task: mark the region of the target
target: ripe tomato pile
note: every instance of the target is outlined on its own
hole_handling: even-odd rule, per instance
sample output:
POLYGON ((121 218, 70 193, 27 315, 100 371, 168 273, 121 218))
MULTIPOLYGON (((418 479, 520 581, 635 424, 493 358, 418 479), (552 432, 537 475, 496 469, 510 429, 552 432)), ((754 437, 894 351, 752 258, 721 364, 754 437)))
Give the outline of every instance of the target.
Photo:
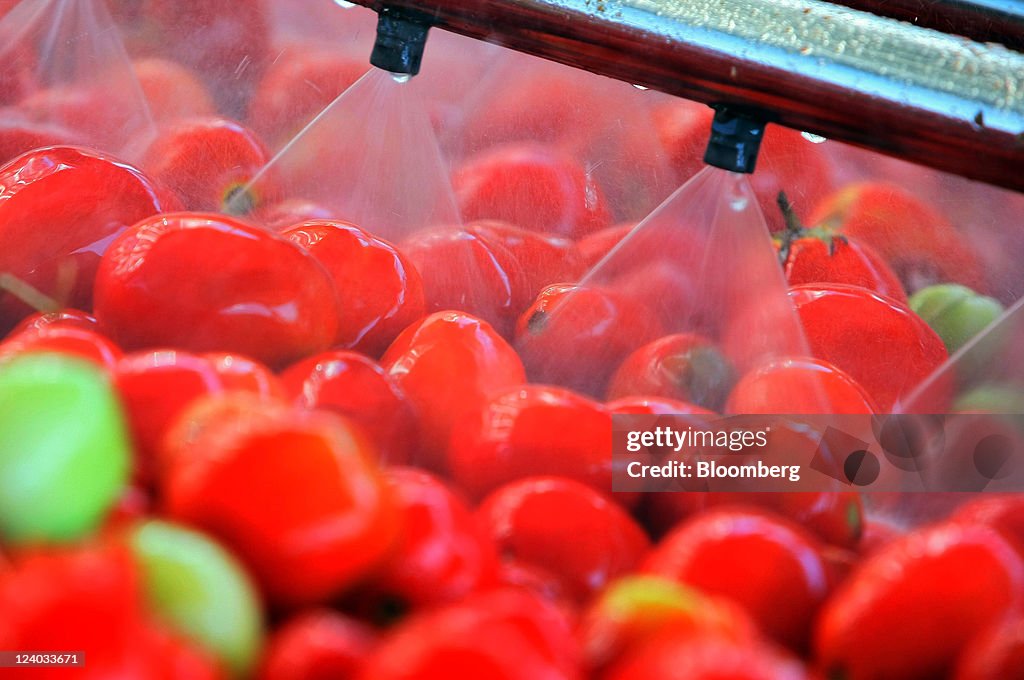
MULTIPOLYGON (((366 69, 364 58, 281 29, 293 2, 109 2, 156 132, 128 159, 83 134, 118 97, 77 96, 72 83, 55 99, 31 48, 0 70, 0 521, 0 652, 85 652, 84 667, 3 670, 4 677, 165 680, 452 680, 801 680, 1011 680, 1024 677, 1024 497, 992 494, 936 499, 953 510, 912 521, 889 512, 902 499, 847 492, 753 493, 613 493, 612 420, 615 414, 733 414, 893 412, 1004 411, 1024 402, 1019 386, 980 379, 1018 371, 1013 333, 989 333, 965 362, 945 362, 1000 315, 1016 294, 984 249, 928 202, 938 181, 916 193, 882 176, 854 175, 854 155, 809 143, 796 132, 771 128, 752 187, 775 246, 753 251, 789 288, 774 301, 752 283, 748 297, 708 310, 701 282, 683 271, 617 267, 616 251, 655 204, 699 170, 709 111, 623 86, 641 105, 622 107, 618 85, 541 63, 466 97, 469 77, 438 78, 426 107, 452 171, 444 180, 463 219, 457 224, 358 223, 342 207, 313 199, 324 156, 271 163, 276 153, 366 69), (803 352, 754 356, 748 328, 771 331, 756 312, 783 307, 802 332, 803 352), (609 286, 586 275, 599 266, 609 286), (63 101, 59 119, 44 109, 63 101)), ((716 251, 688 225, 679 224, 679 241, 693 253, 716 251)), ((362 159, 348 158, 329 181, 353 181, 362 159)), ((458 64, 461 53, 443 42, 442 63, 458 64)))

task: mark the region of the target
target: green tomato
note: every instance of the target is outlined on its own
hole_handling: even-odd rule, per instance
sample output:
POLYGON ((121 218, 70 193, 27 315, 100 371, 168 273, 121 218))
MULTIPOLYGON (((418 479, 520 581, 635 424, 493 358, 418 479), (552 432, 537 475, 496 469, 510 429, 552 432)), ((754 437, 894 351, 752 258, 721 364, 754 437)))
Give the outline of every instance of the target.
POLYGON ((977 294, 969 288, 958 284, 938 284, 919 290, 908 299, 909 307, 922 318, 943 340, 951 355, 962 347, 971 339, 999 317, 1004 311, 1003 305, 993 298, 977 294))
POLYGON ((0 364, 0 535, 11 544, 74 541, 96 530, 129 480, 130 451, 122 409, 112 385, 102 369, 88 361, 60 354, 41 353, 17 357, 0 364))
POLYGON ((953 411, 980 412, 998 414, 1024 414, 1024 389, 1014 385, 995 383, 981 385, 958 397, 953 406, 953 411))
POLYGON ((129 540, 142 572, 147 602, 158 617, 219 659, 236 676, 246 676, 252 669, 262 645, 264 628, 261 603, 253 582, 240 563, 225 549, 204 534, 164 521, 153 520, 145 522, 133 529, 129 540))

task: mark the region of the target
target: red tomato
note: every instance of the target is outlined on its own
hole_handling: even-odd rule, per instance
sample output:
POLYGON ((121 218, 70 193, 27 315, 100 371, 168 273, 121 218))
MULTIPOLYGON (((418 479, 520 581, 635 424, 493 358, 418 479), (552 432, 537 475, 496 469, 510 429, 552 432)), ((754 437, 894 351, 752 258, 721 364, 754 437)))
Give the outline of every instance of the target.
POLYGON ((732 505, 753 505, 781 515, 811 531, 821 540, 831 545, 849 549, 855 548, 860 541, 865 523, 863 502, 857 492, 777 492, 767 493, 745 492, 702 492, 698 493, 664 493, 652 494, 646 498, 649 523, 663 531, 667 531, 680 522, 695 516, 709 508, 732 505))
POLYGON ((569 239, 519 228, 509 223, 493 220, 483 220, 468 225, 467 230, 476 235, 493 248, 494 254, 506 272, 519 271, 522 275, 511 280, 517 284, 512 291, 512 306, 516 317, 529 306, 545 287, 551 284, 578 280, 585 271, 575 244, 569 239))
POLYGON ((614 414, 665 415, 679 414, 684 415, 717 415, 713 412, 686 402, 658 397, 634 396, 609 401, 605 404, 606 408, 614 414))
POLYGON ((116 240, 104 258, 97 273, 96 314, 102 327, 127 350, 170 345, 183 350, 238 352, 275 367, 329 346, 336 336, 338 302, 333 282, 322 266, 296 244, 231 217, 198 213, 176 213, 143 220, 116 240))
POLYGON ((401 248, 422 276, 427 309, 432 312, 454 309, 475 315, 491 324, 504 337, 509 337, 516 317, 520 311, 519 306, 520 297, 527 288, 525 275, 516 258, 503 243, 486 239, 484 235, 465 228, 441 227, 420 231, 404 241, 401 248))
POLYGON ((279 191, 268 171, 261 174, 271 157, 253 132, 233 121, 221 118, 200 118, 180 121, 162 131, 147 149, 142 166, 154 180, 173 191, 187 210, 213 212, 249 213, 261 205, 277 200, 279 191))
POLYGON ((263 365, 243 357, 216 353, 199 355, 179 350, 154 350, 129 354, 116 363, 113 370, 115 384, 126 412, 136 453, 136 473, 141 481, 153 481, 152 477, 163 467, 158 457, 163 440, 169 429, 188 406, 201 397, 236 390, 243 390, 258 396, 275 397, 283 395, 283 389, 274 375, 263 365))
POLYGON ((579 240, 577 244, 584 266, 588 270, 594 267, 602 260, 638 225, 634 222, 629 222, 606 227, 590 234, 579 240))
POLYGON ((358 58, 323 49, 297 44, 289 44, 277 51, 277 56, 267 68, 251 100, 248 113, 248 122, 274 149, 278 149, 298 134, 307 123, 371 68, 361 54, 358 58))
POLYGON ((532 385, 510 387, 495 393, 473 412, 467 413, 453 431, 448 450, 448 468, 457 484, 478 498, 503 484, 531 475, 560 475, 585 483, 603 493, 612 493, 612 422, 609 412, 600 404, 562 388, 532 385))
MULTIPOLYGON (((8 105, 15 104, 38 87, 37 77, 38 61, 36 51, 30 48, 22 41, 12 36, 9 43, 4 47, 5 52, 4 56, 5 66, 0 75, 0 105, 8 105)), ((20 0, 1 0, 0 5, 0 17, 4 16, 8 10, 18 4, 20 0)))
POLYGON ((424 612, 401 624, 394 633, 379 646, 360 675, 360 680, 451 680, 455 678, 485 678, 492 680, 578 680, 578 653, 569 625, 557 609, 540 598, 518 589, 503 589, 472 595, 457 603, 424 612))
MULTIPOLYGON (((78 676, 93 679, 111 677, 122 668, 136 641, 135 637, 141 622, 141 608, 139 575, 127 549, 111 544, 100 543, 72 548, 34 550, 13 557, 13 567, 0 571, 0 608, 3 612, 3 620, 0 624, 0 647, 9 651, 83 651, 86 656, 86 670, 78 676)), ((30 677, 67 678, 68 668, 53 668, 29 672, 30 677)))
POLYGON ((630 352, 662 335, 660 324, 645 308, 640 308, 609 290, 582 285, 553 285, 545 289, 530 308, 523 313, 516 326, 516 345, 521 353, 532 381, 560 385, 597 397, 603 396, 608 382, 615 369, 630 352))
POLYGON ((905 530, 891 521, 878 517, 870 517, 865 520, 858 552, 865 559, 906 534, 905 530))
MULTIPOLYGON (((138 221, 162 211, 167 207, 154 185, 134 168, 97 153, 71 147, 54 147, 30 152, 13 160, 0 169, 0 270, 15 276, 65 305, 88 310, 92 308, 93 283, 98 264, 111 239, 138 221)), ((34 310, 7 292, 0 292, 0 333, 5 333, 34 310)))
POLYGON ((790 285, 821 283, 834 283, 854 285, 864 287, 902 303, 906 303, 906 295, 899 279, 884 260, 873 249, 853 239, 837 235, 830 235, 825 237, 808 236, 797 238, 788 244, 783 266, 787 280, 790 285))
POLYGON ((176 61, 158 58, 137 59, 133 64, 134 74, 149 106, 149 110, 157 124, 173 123, 186 118, 216 116, 216 106, 208 90, 195 74, 176 61))
POLYGON ((138 657, 127 676, 138 680, 227 680, 228 674, 210 654, 191 643, 157 625, 151 624, 139 630, 133 637, 133 656, 138 657))
POLYGON ((964 648, 952 676, 953 680, 1024 680, 1024 615, 1016 614, 984 629, 964 648))
POLYGON ((1016 494, 986 495, 970 500, 957 509, 951 517, 951 521, 969 524, 983 524, 999 530, 1005 537, 1024 551, 1024 496, 1016 494))
POLYGON ((391 244, 348 222, 332 220, 313 220, 303 222, 281 232, 283 236, 298 244, 315 257, 329 272, 339 294, 340 305, 338 311, 340 321, 335 345, 378 357, 403 329, 426 314, 422 279, 411 261, 391 244))
POLYGON ((794 649, 801 650, 806 646, 814 617, 829 591, 828 573, 818 541, 799 526, 781 517, 748 508, 717 508, 698 515, 674 529, 652 551, 642 565, 645 572, 671 578, 732 601, 744 608, 771 638, 794 649))
MULTIPOLYGON (((69 143, 72 134, 54 121, 42 122, 26 117, 25 113, 12 107, 0 108, 0 164, 6 163, 10 160, 31 150, 69 143)), ((0 74, 0 83, 4 75, 0 74)))
POLYGON ((271 205, 260 207, 249 217, 275 232, 280 232, 300 223, 311 220, 327 220, 332 219, 334 215, 333 211, 315 202, 302 199, 286 199, 271 205))
POLYGON ((0 362, 17 355, 33 352, 57 352, 79 356, 94 362, 107 369, 112 369, 121 355, 121 350, 107 338, 95 331, 60 323, 54 323, 35 330, 30 330, 11 335, 0 344, 0 362))
POLYGON ((826 673, 840 673, 849 680, 916 679, 944 677, 971 636, 1021 603, 1024 592, 1024 564, 1015 549, 995 530, 981 525, 944 524, 915 531, 885 547, 866 560, 846 582, 842 584, 823 609, 816 625, 816 658, 826 673))
POLYGON ((667 336, 641 347, 628 356, 612 377, 607 394, 608 400, 633 395, 646 395, 664 397, 693 403, 710 410, 721 410, 736 378, 734 368, 710 340, 695 334, 686 333, 667 336))
POLYGON ((469 507, 440 480, 427 473, 411 468, 391 468, 386 475, 401 515, 401 528, 394 548, 387 559, 374 573, 368 588, 376 594, 415 607, 429 606, 458 600, 473 592, 497 582, 498 555, 493 539, 477 524, 469 507))
POLYGON ((202 77, 221 109, 235 115, 240 115, 266 62, 266 55, 272 54, 267 12, 263 3, 238 3, 225 0, 110 0, 110 11, 118 23, 128 49, 133 56, 158 56, 177 61, 202 77))
POLYGON ((407 464, 413 461, 418 447, 418 425, 415 412, 406 396, 393 377, 369 357, 351 351, 331 351, 309 357, 292 366, 280 375, 288 394, 297 405, 305 408, 330 410, 344 416, 361 427, 375 445, 380 461, 395 465, 407 464))
POLYGON ((608 581, 631 571, 639 564, 650 544, 644 531, 623 508, 598 491, 570 479, 558 477, 530 477, 500 487, 483 501, 477 511, 478 517, 498 544, 502 555, 538 566, 559 578, 567 593, 581 603, 602 589, 608 581))
POLYGON ((688 680, 811 680, 811 676, 800 662, 769 645, 756 641, 739 642, 708 635, 695 637, 689 632, 671 630, 655 637, 617 665, 604 677, 608 680, 672 680, 684 678, 688 680))
POLYGON ((425 466, 434 470, 443 470, 446 466, 446 452, 453 430, 467 414, 478 408, 493 393, 525 382, 524 368, 516 352, 486 323, 469 315, 456 312, 440 312, 432 315, 405 330, 385 353, 381 363, 409 398, 420 418, 422 451, 425 466))
POLYGON ((503 220, 527 229, 577 238, 605 227, 611 223, 611 216, 602 191, 589 174, 571 158, 544 146, 517 144, 492 148, 468 160, 453 174, 452 182, 461 214, 467 221, 486 219, 503 220))
POLYGON ((823 413, 846 414, 869 414, 879 412, 872 399, 862 387, 846 373, 825 361, 807 357, 795 357, 770 360, 746 374, 736 383, 726 405, 726 412, 740 414, 808 414, 823 413))
POLYGON ((87 330, 97 330, 98 324, 94 316, 83 311, 71 308, 67 308, 52 312, 38 312, 24 319, 12 331, 9 337, 13 337, 20 332, 41 330, 52 325, 70 326, 87 330))
POLYGON ((167 440, 167 470, 162 489, 170 516, 205 529, 228 545, 250 568, 272 602, 289 605, 322 602, 370 574, 391 548, 397 527, 397 513, 391 492, 371 461, 371 448, 342 420, 330 414, 300 411, 238 393, 201 402, 184 414, 167 440))
POLYGON ((714 635, 730 641, 751 642, 757 638, 756 627, 744 612, 727 601, 707 596, 683 584, 656 576, 628 576, 612 583, 593 600, 581 618, 578 630, 588 666, 595 671, 604 668, 656 636, 669 630, 681 642, 707 635, 714 635))
MULTIPOLYGON (((888 413, 946 361, 948 355, 942 339, 905 305, 863 288, 838 284, 808 284, 790 289, 790 297, 796 308, 812 353, 847 373, 863 387, 884 413, 888 413)), ((915 405, 927 413, 945 413, 950 390, 932 389, 929 394, 929 403, 915 405)))
POLYGON ((378 642, 378 634, 370 626, 329 609, 314 609, 298 614, 284 622, 273 634, 267 643, 257 680, 339 680, 356 677, 378 642))
POLYGON ((864 182, 847 186, 819 202, 811 214, 810 223, 827 227, 873 249, 890 265, 910 292, 934 283, 955 281, 984 293, 984 274, 980 260, 970 243, 939 212, 899 186, 878 182, 864 182))

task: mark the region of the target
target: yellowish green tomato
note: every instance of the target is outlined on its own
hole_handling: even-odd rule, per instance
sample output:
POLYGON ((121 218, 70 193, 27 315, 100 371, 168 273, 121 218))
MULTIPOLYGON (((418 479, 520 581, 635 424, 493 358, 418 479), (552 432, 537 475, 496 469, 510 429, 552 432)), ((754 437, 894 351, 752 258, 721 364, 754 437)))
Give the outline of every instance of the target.
POLYGON ((942 338, 950 354, 954 353, 1003 313, 1004 309, 1001 303, 993 298, 981 295, 963 285, 955 284, 938 284, 919 290, 908 299, 909 306, 942 338))
POLYGON ((130 452, 125 421, 116 393, 103 369, 87 361, 61 354, 38 353, 21 356, 0 363, 0 537, 9 544, 71 542, 95 531, 117 500, 129 478, 130 452))
POLYGON ((150 520, 135 527, 130 534, 130 543, 142 571, 145 593, 150 609, 162 620, 216 657, 236 677, 246 676, 251 672, 262 646, 264 630, 262 606, 254 584, 244 568, 232 554, 205 534, 166 521, 150 520))

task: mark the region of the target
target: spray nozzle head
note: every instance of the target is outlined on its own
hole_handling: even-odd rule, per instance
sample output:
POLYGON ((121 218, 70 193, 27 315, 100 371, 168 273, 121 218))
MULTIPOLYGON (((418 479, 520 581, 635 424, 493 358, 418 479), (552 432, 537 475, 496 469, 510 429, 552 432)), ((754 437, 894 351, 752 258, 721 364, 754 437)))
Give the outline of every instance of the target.
POLYGON ((764 114, 727 105, 714 105, 715 113, 712 123, 711 133, 703 161, 710 165, 733 172, 749 174, 754 171, 761 142, 767 121, 764 114))
POLYGON ((412 76, 418 74, 431 21, 422 13, 397 7, 385 6, 379 9, 376 40, 370 58, 371 64, 392 73, 412 76))

